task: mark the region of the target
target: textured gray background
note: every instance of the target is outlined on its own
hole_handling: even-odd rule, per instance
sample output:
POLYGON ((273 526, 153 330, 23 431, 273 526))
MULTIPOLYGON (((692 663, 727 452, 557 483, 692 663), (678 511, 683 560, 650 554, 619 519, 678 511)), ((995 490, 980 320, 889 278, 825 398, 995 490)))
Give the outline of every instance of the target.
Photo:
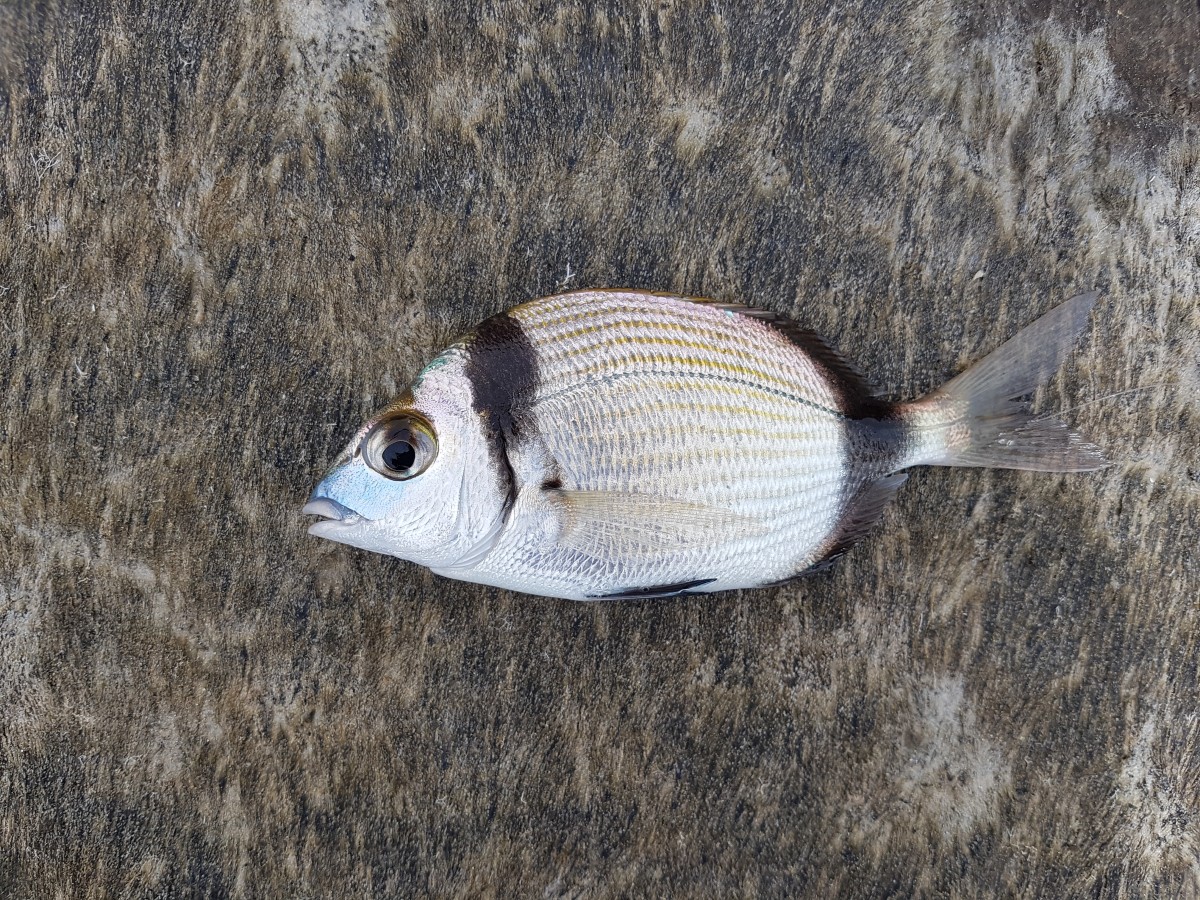
POLYGON ((1200 897, 1200 600, 1200 9, 1195 2, 817 2, 491 3, 466 16, 457 2, 384 5, 373 0, 63 6, 17 0, 0 6, 0 888, 4 896, 728 895, 1200 897), (441 580, 407 564, 306 537, 298 505, 361 419, 396 394, 431 355, 485 314, 562 287, 635 285, 757 302, 821 329, 895 397, 924 392, 1077 289, 1105 290, 1073 363, 1039 395, 1107 449, 1117 464, 1090 477, 938 469, 917 471, 877 532, 830 572, 781 589, 672 601, 579 606, 441 580))

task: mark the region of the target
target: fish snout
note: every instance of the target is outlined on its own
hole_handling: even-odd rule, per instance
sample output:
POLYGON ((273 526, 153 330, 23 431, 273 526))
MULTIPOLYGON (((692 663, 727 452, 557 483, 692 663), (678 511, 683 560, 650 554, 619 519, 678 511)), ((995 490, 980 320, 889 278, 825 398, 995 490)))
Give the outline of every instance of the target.
POLYGON ((361 520, 362 516, 352 509, 326 496, 314 493, 300 511, 304 515, 315 515, 323 518, 308 527, 308 534, 324 537, 328 536, 331 531, 355 524, 361 520))

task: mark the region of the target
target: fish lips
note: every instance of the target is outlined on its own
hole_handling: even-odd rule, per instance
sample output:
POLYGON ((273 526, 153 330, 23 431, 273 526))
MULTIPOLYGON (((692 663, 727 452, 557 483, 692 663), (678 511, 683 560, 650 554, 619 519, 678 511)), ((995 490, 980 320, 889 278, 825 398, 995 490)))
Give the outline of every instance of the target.
POLYGON ((301 514, 322 516, 322 520, 314 523, 308 528, 308 534, 334 540, 339 540, 339 533, 364 521, 364 517, 355 511, 326 496, 314 493, 301 510, 301 514))

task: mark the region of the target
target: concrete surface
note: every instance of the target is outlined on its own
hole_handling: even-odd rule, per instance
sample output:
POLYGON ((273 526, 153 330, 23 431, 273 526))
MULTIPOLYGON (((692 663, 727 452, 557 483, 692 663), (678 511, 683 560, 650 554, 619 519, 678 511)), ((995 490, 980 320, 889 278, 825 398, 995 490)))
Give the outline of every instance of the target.
POLYGON ((0 5, 0 891, 5 897, 725 896, 1200 897, 1200 551, 1200 10, 1194 2, 662 2, 413 4, 328 0, 163 4, 0 5), (1105 292, 1074 360, 1038 397, 1107 449, 1116 464, 1090 477, 938 469, 917 471, 877 532, 829 572, 780 589, 671 601, 578 606, 444 581, 408 564, 306 537, 298 506, 364 415, 387 402, 440 347, 488 313, 559 288, 634 285, 752 302, 793 315, 826 334, 892 396, 912 396, 938 384, 1062 298, 1095 285, 1105 292))

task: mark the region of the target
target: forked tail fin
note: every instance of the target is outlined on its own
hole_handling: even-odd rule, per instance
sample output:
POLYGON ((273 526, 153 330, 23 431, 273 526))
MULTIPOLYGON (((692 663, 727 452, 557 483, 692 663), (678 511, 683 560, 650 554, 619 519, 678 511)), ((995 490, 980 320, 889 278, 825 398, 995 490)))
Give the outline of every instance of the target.
POLYGON ((1024 403, 1014 402, 1050 378, 1059 369, 1086 323, 1097 295, 1094 291, 1071 298, 1039 318, 983 359, 927 396, 899 407, 907 426, 910 452, 905 465, 977 466, 1055 472, 1093 471, 1108 465, 1100 450, 1053 417, 1031 414, 1024 403))

